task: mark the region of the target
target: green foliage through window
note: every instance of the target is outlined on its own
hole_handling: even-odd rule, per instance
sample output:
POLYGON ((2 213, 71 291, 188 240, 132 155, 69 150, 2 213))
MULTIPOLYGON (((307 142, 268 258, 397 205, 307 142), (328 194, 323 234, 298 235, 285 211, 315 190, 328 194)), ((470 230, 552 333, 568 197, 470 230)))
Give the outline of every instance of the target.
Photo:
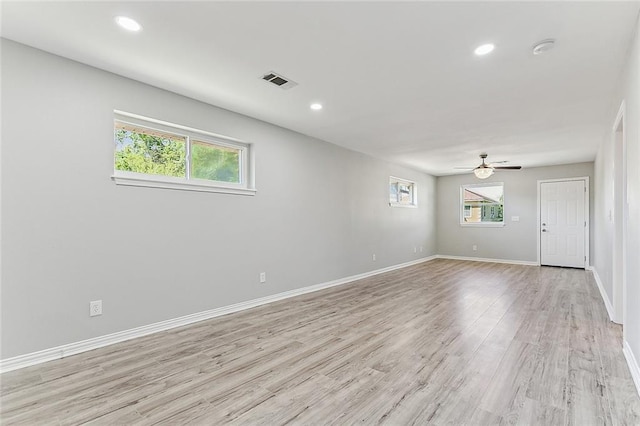
POLYGON ((129 171, 139 173, 178 177, 185 177, 186 157, 185 140, 170 135, 150 134, 130 130, 123 126, 115 128, 115 140, 116 144, 115 165, 116 170, 129 171))
POLYGON ((240 183, 240 178, 239 159, 240 151, 237 149, 223 147, 201 142, 193 141, 191 146, 192 162, 191 166, 192 170, 192 177, 201 179, 205 179, 224 182, 229 182, 240 183))
POLYGON ((237 184, 241 184, 241 172, 242 148, 235 148, 231 146, 224 146, 192 139, 188 136, 183 136, 127 123, 116 121, 114 131, 114 141, 116 146, 115 159, 115 169, 119 171, 183 178, 193 178, 237 184), (191 170, 186 170, 189 162, 191 170))

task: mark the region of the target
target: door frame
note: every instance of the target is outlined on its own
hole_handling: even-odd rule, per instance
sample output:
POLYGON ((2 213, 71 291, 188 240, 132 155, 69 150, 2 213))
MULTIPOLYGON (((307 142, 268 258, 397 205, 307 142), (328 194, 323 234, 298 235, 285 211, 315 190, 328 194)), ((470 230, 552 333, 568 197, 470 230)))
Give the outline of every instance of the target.
MULTIPOLYGON (((614 182, 613 201, 613 239, 612 262, 612 290, 613 322, 624 325, 626 318, 627 268, 627 239, 628 215, 628 202, 627 179, 628 175, 626 129, 626 103, 623 99, 613 124, 611 132, 613 155, 613 178, 614 182), (622 126, 620 146, 618 146, 617 129, 622 126), (620 158, 618 158, 618 150, 620 150, 620 158)), ((623 327, 623 338, 625 331, 623 327)))
POLYGON ((541 188, 541 184, 545 183, 573 181, 584 181, 586 190, 585 193, 585 219, 586 223, 585 230, 585 257, 584 268, 589 269, 590 261, 589 249, 590 245, 589 241, 590 237, 590 217, 589 213, 590 209, 590 197, 589 199, 590 189, 589 176, 585 176, 581 177, 576 177, 552 179, 537 180, 537 222, 536 226, 537 236, 537 265, 541 267, 541 188))

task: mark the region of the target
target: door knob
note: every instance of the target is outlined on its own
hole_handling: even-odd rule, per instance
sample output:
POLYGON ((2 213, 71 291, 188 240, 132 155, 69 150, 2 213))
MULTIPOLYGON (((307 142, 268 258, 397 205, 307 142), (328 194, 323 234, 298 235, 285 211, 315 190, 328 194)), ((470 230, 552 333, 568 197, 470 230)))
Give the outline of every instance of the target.
POLYGON ((542 226, 546 226, 546 223, 542 223, 542 226))
POLYGON ((547 230, 546 229, 542 229, 542 232, 547 232, 547 230))

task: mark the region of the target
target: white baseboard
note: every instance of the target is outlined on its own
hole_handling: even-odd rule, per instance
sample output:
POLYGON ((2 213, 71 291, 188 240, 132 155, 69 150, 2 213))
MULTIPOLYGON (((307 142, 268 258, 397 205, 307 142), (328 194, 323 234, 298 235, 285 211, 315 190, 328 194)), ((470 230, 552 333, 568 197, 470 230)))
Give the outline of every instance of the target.
POLYGON ((599 276, 595 267, 591 266, 592 267, 586 268, 591 271, 593 275, 600 293, 605 305, 610 321, 614 321, 614 311, 611 303, 605 290, 604 289, 603 284, 599 276))
POLYGON ((638 393, 640 396, 640 366, 633 353, 630 346, 626 340, 623 343, 623 352, 627 361, 630 371, 638 393))
POLYGON ((496 259, 473 257, 454 256, 446 255, 436 255, 436 258, 445 259, 457 260, 470 261, 482 262, 511 264, 533 266, 539 266, 538 262, 532 261, 511 260, 505 259, 496 259))
POLYGON ((136 338, 205 320, 293 297, 348 283, 383 273, 433 260, 437 256, 432 256, 423 258, 323 283, 293 290, 218 308, 192 314, 152 324, 114 333, 35 352, 6 359, 0 361, 0 373, 6 372, 54 360, 136 338))

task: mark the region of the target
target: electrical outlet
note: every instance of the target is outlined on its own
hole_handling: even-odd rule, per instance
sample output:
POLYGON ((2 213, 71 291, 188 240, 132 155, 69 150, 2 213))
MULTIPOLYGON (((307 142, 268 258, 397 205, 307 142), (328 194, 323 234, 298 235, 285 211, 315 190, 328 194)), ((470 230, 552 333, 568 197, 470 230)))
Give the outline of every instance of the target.
POLYGON ((414 253, 417 253, 417 247, 414 247, 414 253))
POLYGON ((376 259, 376 254, 373 254, 372 257, 372 259, 375 263, 376 259))
POLYGON ((259 276, 260 283, 265 283, 266 281, 266 272, 261 272, 259 276))
POLYGON ((96 316, 102 315, 102 300, 99 300, 95 301, 90 301, 90 311, 89 313, 91 317, 96 316))
POLYGON ((477 251, 477 245, 473 245, 472 248, 473 251, 477 251))
POLYGON ((422 254, 423 250, 423 246, 420 246, 420 251, 422 254))

